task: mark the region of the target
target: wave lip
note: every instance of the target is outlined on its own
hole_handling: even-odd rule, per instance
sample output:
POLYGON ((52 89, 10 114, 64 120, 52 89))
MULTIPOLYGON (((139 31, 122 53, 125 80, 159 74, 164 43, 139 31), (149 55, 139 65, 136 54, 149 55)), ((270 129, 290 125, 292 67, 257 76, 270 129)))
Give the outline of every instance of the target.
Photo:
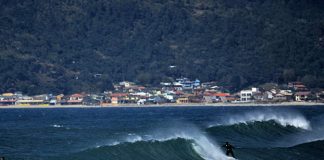
POLYGON ((309 121, 306 118, 301 115, 295 113, 279 112, 264 112, 258 111, 256 112, 251 112, 241 115, 236 115, 232 116, 228 119, 223 121, 223 123, 215 125, 210 125, 209 127, 224 125, 247 124, 249 123, 258 122, 273 121, 285 127, 288 126, 292 126, 296 128, 300 128, 306 130, 311 130, 311 126, 309 121))
MULTIPOLYGON (((177 142, 177 140, 184 140, 187 144, 187 145, 191 147, 194 152, 202 158, 198 159, 213 160, 217 159, 220 160, 226 160, 233 159, 226 156, 220 147, 215 144, 205 135, 198 130, 194 129, 171 129, 169 130, 164 130, 163 133, 158 134, 154 134, 150 136, 146 135, 142 136, 135 134, 130 134, 122 141, 116 141, 107 145, 97 146, 94 148, 101 149, 105 148, 110 147, 118 148, 128 146, 130 145, 134 147, 138 146, 138 144, 150 145, 157 144, 164 144, 168 145, 171 142, 177 142)), ((154 156, 154 153, 161 152, 165 152, 158 149, 160 148, 154 148, 151 156, 154 156)), ((128 148, 127 151, 128 153, 141 148, 128 148)), ((166 149, 171 146, 166 146, 165 150, 166 149)), ((188 151, 189 150, 184 150, 180 152, 188 151)), ((185 153, 189 155, 191 153, 185 153)))

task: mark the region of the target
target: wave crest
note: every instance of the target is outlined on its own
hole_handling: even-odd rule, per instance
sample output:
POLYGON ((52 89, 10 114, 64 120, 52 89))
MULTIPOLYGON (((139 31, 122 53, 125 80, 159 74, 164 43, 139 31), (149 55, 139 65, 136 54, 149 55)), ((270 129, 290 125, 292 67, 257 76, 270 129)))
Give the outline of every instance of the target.
MULTIPOLYGON (((109 146, 114 146, 127 143, 132 143, 132 144, 140 142, 165 142, 180 139, 182 139, 190 141, 192 147, 199 156, 206 160, 213 160, 217 159, 222 160, 226 160, 233 159, 226 156, 222 151, 220 147, 216 145, 206 136, 197 130, 182 130, 176 129, 178 130, 174 130, 164 131, 162 135, 146 136, 141 136, 134 134, 130 135, 123 141, 118 142, 114 142, 108 145, 109 146)), ((103 146, 96 146, 99 147, 105 147, 103 146)))
POLYGON ((309 121, 303 116, 299 114, 295 113, 287 112, 283 112, 263 111, 257 111, 255 112, 250 112, 240 115, 236 115, 232 116, 228 119, 223 121, 221 124, 211 125, 208 127, 213 127, 223 125, 247 124, 249 123, 258 122, 273 121, 285 127, 287 126, 291 126, 307 130, 311 130, 311 126, 309 121))

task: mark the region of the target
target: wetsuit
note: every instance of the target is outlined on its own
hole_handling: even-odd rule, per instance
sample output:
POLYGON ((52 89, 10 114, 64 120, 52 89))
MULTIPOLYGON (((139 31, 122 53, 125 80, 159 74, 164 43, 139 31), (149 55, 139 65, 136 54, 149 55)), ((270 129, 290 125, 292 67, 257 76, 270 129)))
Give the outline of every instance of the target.
POLYGON ((226 154, 228 157, 231 153, 231 156, 235 158, 234 155, 233 151, 234 147, 228 143, 227 143, 224 145, 222 146, 226 148, 226 154))

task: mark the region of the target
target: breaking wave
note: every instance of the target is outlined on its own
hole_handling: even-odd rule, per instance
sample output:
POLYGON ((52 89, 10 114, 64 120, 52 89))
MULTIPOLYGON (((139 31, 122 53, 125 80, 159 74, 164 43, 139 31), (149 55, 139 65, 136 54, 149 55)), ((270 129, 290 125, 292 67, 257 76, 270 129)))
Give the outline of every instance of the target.
POLYGON ((286 127, 288 126, 292 126, 296 128, 300 128, 306 130, 310 130, 311 128, 310 122, 303 116, 297 113, 288 112, 284 112, 264 111, 255 111, 257 112, 252 112, 244 113, 241 115, 235 115, 231 116, 227 119, 221 121, 221 123, 217 123, 215 124, 209 125, 209 128, 217 126, 221 126, 223 125, 225 126, 239 124, 250 124, 256 122, 262 122, 273 121, 282 126, 286 127))
POLYGON ((120 160, 125 159, 144 159, 165 160, 169 159, 175 160, 179 159, 206 160, 226 160, 233 159, 226 156, 221 150, 221 148, 214 143, 205 135, 197 131, 192 131, 188 132, 182 131, 178 132, 170 130, 169 132, 163 134, 152 136, 142 136, 133 134, 124 139, 125 141, 116 142, 106 145, 98 146, 93 148, 87 149, 83 151, 68 155, 64 157, 59 157, 65 159, 85 159, 89 160, 94 159, 98 160, 103 159, 116 159, 120 160))

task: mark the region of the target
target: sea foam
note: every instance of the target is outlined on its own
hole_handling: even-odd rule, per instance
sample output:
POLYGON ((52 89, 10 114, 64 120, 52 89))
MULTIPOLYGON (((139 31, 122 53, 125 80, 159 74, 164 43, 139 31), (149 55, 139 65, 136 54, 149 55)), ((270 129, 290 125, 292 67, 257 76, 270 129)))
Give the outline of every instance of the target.
POLYGON ((276 111, 267 110, 263 111, 258 111, 243 113, 239 115, 234 115, 228 116, 229 118, 228 119, 224 119, 219 123, 208 126, 210 127, 224 125, 231 125, 243 123, 244 124, 256 122, 273 121, 283 126, 291 126, 307 130, 311 130, 311 126, 309 121, 303 116, 295 112, 287 111, 276 111))
POLYGON ((122 143, 134 143, 142 141, 146 141, 147 142, 152 141, 156 141, 163 142, 180 138, 192 141, 192 144, 193 148, 203 159, 208 160, 234 160, 234 158, 231 158, 225 155, 222 151, 220 147, 211 141, 208 137, 198 130, 194 129, 181 129, 177 128, 179 129, 168 129, 167 131, 163 131, 163 133, 164 134, 160 133, 153 135, 147 136, 142 136, 134 134, 131 135, 127 137, 124 141, 110 143, 109 146, 113 146, 118 145, 122 143))
POLYGON ((65 126, 57 124, 56 124, 54 124, 52 125, 50 126, 56 128, 61 128, 65 126))

